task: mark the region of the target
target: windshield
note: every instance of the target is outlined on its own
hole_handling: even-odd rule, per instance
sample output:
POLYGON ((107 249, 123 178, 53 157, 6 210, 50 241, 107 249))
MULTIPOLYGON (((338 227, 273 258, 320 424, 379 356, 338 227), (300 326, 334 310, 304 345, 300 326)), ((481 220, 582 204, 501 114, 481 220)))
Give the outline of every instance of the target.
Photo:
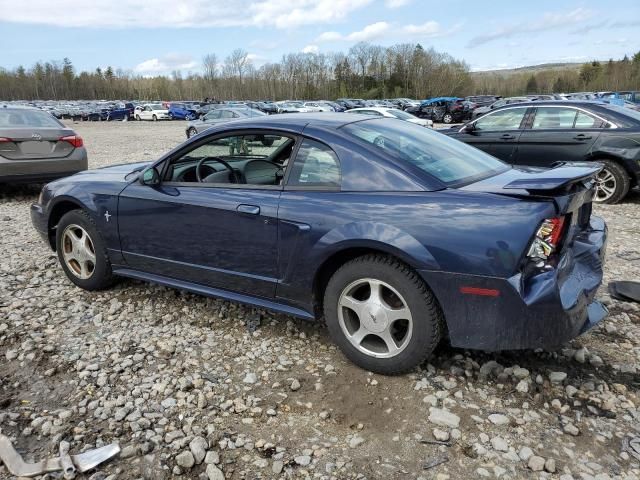
POLYGON ((150 105, 150 108, 153 110, 164 110, 165 108, 160 104, 153 104, 155 105, 150 105))
POLYGON ((411 123, 389 119, 373 119, 349 124, 342 127, 349 134, 378 148, 391 157, 411 165, 432 176, 448 186, 458 186, 485 178, 507 170, 511 168, 499 160, 471 146, 442 134, 411 123))
POLYGON ((53 127, 60 128, 64 126, 59 122, 49 113, 43 111, 26 109, 0 109, 0 127, 18 128, 25 127, 53 127))
POLYGON ((395 109, 391 109, 387 111, 387 112, 397 118, 403 120, 413 120, 417 119, 417 117, 404 111, 399 110, 395 109))

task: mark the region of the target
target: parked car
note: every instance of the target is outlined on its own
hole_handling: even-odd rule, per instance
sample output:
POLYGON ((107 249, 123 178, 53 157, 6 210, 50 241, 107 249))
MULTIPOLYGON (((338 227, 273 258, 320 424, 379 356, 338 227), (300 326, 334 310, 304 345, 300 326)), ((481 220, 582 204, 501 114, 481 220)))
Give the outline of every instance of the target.
POLYGON ((342 107, 345 111, 353 108, 357 108, 359 106, 355 104, 355 103, 348 99, 338 99, 337 98, 336 103, 342 107))
POLYGON ((131 103, 126 103, 124 104, 116 104, 113 108, 109 109, 106 119, 108 121, 119 120, 123 121, 127 121, 134 118, 134 112, 135 106, 131 103))
POLYGON ((408 98, 398 98, 394 100, 399 107, 400 108, 404 110, 411 107, 419 107, 421 103, 420 101, 408 98))
POLYGON ((279 113, 308 113, 309 109, 304 106, 303 102, 295 101, 283 101, 281 102, 277 102, 276 105, 279 113))
POLYGON ((465 100, 474 103, 480 107, 486 106, 490 105, 502 97, 494 95, 476 95, 470 96, 465 97, 465 100))
POLYGON ((265 308, 311 320, 323 318, 333 339, 351 361, 367 370, 385 374, 405 372, 424 362, 445 336, 454 347, 492 350, 559 346, 597 324, 607 312, 594 298, 601 281, 607 233, 603 220, 591 214, 592 187, 598 164, 519 169, 432 130, 398 120, 356 117, 344 114, 323 113, 255 117, 217 126, 189 140, 152 163, 125 164, 94 170, 46 185, 31 212, 34 227, 56 252, 65 275, 78 287, 88 290, 108 289, 116 277, 130 277, 265 308), (261 137, 272 139, 271 146, 249 146, 261 137))
POLYGON ((150 120, 154 121, 163 120, 170 120, 169 109, 162 104, 156 103, 158 104, 149 104, 141 105, 136 107, 134 113, 136 120, 150 120))
POLYGON ((188 121, 197 118, 197 107, 183 103, 172 102, 168 109, 168 114, 171 120, 186 120, 188 121))
POLYGON ((433 128, 433 121, 431 120, 419 118, 407 112, 395 108, 381 107, 368 107, 364 108, 355 108, 347 111, 346 113, 353 114, 357 114, 378 117, 384 117, 397 119, 410 122, 425 127, 433 128))
POLYGON ((468 112, 465 108, 464 104, 464 100, 456 97, 439 97, 423 101, 419 107, 409 107, 404 110, 420 118, 426 118, 436 122, 440 122, 448 124, 461 122, 465 119, 468 112))
POLYGON ((274 114, 279 112, 276 105, 272 103, 260 102, 253 102, 245 102, 246 106, 254 109, 259 110, 267 114, 274 114))
POLYGON ((336 102, 324 100, 322 100, 318 102, 321 103, 319 104, 325 105, 331 108, 335 112, 343 112, 347 110, 342 106, 336 102))
POLYGON ((640 91, 622 91, 618 92, 605 92, 599 96, 606 99, 612 98, 630 102, 637 104, 640 104, 640 91))
POLYGON ((0 183, 37 182, 47 181, 69 175, 88 169, 87 154, 81 137, 49 113, 35 108, 4 105, 0 107, 0 183))
POLYGON ((308 101, 303 103, 303 107, 307 109, 310 112, 328 112, 333 111, 333 108, 320 102, 316 101, 308 101))
POLYGON ((459 128, 441 131, 446 134, 480 149, 510 164, 524 166, 550 167, 559 162, 591 162, 605 166, 597 175, 595 202, 617 203, 626 196, 630 188, 638 184, 640 180, 640 112, 605 103, 586 101, 536 101, 507 106, 495 110, 459 128))
POLYGON ((508 105, 515 103, 520 103, 530 101, 527 97, 510 97, 506 98, 502 98, 487 106, 479 107, 475 109, 472 113, 471 119, 475 119, 495 109, 508 105))
POLYGON ((206 114, 202 120, 199 119, 189 122, 186 128, 186 137, 189 138, 200 133, 205 130, 217 125, 244 118, 259 117, 267 115, 263 112, 255 109, 249 108, 245 106, 244 108, 225 108, 223 107, 212 110, 206 114))

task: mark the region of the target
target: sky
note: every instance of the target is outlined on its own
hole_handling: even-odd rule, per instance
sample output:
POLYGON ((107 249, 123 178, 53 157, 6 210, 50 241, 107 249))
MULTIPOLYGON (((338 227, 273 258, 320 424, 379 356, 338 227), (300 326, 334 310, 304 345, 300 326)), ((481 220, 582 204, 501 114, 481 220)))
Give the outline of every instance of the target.
POLYGON ((387 46, 399 43, 418 43, 464 60, 473 71, 509 68, 546 63, 615 59, 640 51, 640 0, 616 0, 612 5, 602 1, 542 0, 530 2, 511 0, 146 0, 0 0, 0 67, 10 68, 69 57, 78 71, 110 66, 147 76, 179 70, 184 74, 201 71, 202 57, 214 52, 221 62, 236 47, 246 50, 255 66, 278 61, 284 53, 346 51, 359 40, 387 46))

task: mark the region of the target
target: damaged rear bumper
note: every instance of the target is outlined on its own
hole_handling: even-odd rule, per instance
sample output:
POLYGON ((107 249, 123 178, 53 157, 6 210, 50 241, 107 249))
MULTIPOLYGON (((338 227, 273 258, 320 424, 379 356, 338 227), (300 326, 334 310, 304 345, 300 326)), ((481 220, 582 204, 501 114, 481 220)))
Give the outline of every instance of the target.
POLYGON ((593 299, 602 281, 607 235, 606 225, 600 217, 592 217, 589 226, 575 236, 570 245, 563 252, 556 268, 523 280, 521 273, 509 278, 482 277, 462 274, 426 271, 420 272, 440 302, 445 316, 451 343, 455 347, 479 349, 488 351, 535 348, 549 348, 559 346, 587 331, 601 321, 608 313, 605 307, 593 299), (480 294, 463 294, 470 290, 480 294))

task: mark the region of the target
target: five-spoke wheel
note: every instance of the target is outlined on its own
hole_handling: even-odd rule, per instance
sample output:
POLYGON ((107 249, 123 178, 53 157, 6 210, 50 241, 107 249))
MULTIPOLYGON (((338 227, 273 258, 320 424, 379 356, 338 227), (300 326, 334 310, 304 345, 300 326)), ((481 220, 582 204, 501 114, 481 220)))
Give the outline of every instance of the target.
POLYGON ((70 224, 65 229, 62 235, 62 253, 64 261, 71 273, 82 279, 87 279, 91 277, 95 269, 96 259, 95 248, 90 236, 81 226, 74 224, 70 224))

